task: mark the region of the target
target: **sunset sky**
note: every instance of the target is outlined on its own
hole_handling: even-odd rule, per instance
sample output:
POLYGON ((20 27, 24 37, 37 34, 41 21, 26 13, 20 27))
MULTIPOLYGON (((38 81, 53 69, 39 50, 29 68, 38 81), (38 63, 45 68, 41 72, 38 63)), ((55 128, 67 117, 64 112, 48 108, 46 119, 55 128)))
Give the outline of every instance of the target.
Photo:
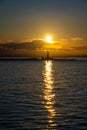
POLYGON ((52 50, 52 55, 60 55, 60 56, 71 55, 69 56, 76 55, 83 56, 87 55, 87 0, 0 0, 0 56, 6 55, 9 56, 9 54, 15 56, 15 51, 18 56, 20 55, 24 56, 23 54, 25 54, 25 56, 29 56, 35 55, 33 54, 40 56, 40 52, 41 54, 44 49, 44 52, 47 48, 51 50, 52 50), (48 44, 44 42, 45 38, 48 34, 51 36, 54 42, 54 44, 48 44), (53 51, 55 51, 55 54, 54 53, 53 51))

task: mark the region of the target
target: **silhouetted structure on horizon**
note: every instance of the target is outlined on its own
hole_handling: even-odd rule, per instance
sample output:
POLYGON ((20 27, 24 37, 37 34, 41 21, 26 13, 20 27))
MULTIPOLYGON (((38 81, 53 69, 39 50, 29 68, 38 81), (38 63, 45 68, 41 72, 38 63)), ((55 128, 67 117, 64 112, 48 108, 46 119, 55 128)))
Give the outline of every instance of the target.
POLYGON ((46 56, 46 57, 41 58, 44 60, 52 60, 54 58, 50 57, 50 54, 48 50, 47 49, 46 56))

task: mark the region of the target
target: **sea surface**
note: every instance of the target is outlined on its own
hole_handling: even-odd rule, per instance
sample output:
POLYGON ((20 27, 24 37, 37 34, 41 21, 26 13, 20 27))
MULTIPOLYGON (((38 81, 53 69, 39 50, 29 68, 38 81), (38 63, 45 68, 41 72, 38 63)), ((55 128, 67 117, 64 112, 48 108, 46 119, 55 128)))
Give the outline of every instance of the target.
POLYGON ((52 61, 34 60, 11 60, 0 60, 0 130, 87 130, 87 59, 86 61, 82 60, 68 61, 64 60, 60 61, 56 60, 52 61))

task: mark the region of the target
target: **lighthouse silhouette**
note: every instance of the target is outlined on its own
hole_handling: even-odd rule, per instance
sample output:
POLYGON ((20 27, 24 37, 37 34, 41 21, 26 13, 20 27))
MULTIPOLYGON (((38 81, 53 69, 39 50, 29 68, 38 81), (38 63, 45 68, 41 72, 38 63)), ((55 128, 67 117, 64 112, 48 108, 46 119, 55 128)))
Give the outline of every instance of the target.
POLYGON ((47 55, 46 59, 50 59, 49 55, 49 51, 47 49, 47 55))
POLYGON ((47 54, 45 59, 47 60, 51 60, 52 58, 51 59, 50 54, 48 50, 47 49, 47 54))

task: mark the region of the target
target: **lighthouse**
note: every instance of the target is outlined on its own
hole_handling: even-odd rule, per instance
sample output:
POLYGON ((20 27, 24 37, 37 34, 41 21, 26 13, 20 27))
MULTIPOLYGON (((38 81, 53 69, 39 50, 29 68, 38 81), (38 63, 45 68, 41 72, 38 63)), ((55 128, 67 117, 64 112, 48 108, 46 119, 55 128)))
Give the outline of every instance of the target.
POLYGON ((47 49, 47 54, 46 58, 47 60, 50 59, 49 55, 49 51, 47 49))
POLYGON ((48 60, 52 60, 52 57, 50 57, 50 54, 48 50, 47 49, 47 54, 45 59, 48 60))

